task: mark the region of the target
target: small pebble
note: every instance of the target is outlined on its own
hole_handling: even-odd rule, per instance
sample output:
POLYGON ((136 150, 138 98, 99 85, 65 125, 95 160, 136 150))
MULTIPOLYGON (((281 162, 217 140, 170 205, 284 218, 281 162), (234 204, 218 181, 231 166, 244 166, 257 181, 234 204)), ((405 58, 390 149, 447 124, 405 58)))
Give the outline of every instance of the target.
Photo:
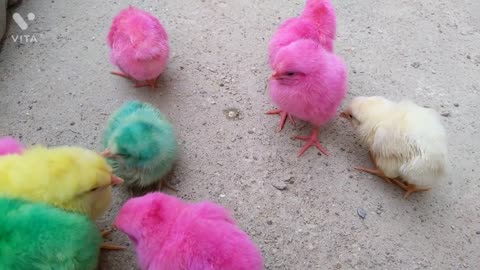
POLYGON ((273 225, 273 221, 269 220, 267 222, 268 225, 273 225))
POLYGON ((448 112, 441 113, 441 116, 446 117, 450 117, 451 115, 451 113, 449 112, 448 112))
POLYGON ((456 107, 459 107, 459 104, 457 103, 452 104, 456 107))
POLYGON ((367 215, 367 212, 362 208, 358 208, 357 211, 358 216, 363 219, 365 219, 367 215))
POLYGON ((71 122, 70 124, 71 126, 75 125, 75 122, 71 122))
POLYGON ((416 68, 416 69, 420 67, 421 64, 418 62, 414 62, 410 65, 415 68, 416 68))
POLYGON ((476 231, 476 234, 479 235, 480 235, 480 231, 476 231))
POLYGON ((285 190, 287 189, 287 185, 283 182, 280 182, 272 184, 272 186, 279 190, 285 190))

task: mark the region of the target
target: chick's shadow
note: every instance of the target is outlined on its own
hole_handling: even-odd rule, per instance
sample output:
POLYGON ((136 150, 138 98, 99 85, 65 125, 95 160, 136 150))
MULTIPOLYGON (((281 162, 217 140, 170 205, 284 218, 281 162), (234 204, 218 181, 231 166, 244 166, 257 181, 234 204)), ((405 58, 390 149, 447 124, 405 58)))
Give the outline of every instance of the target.
POLYGON ((136 197, 140 197, 145 195, 149 193, 158 192, 166 193, 171 194, 175 194, 179 191, 175 188, 179 182, 177 181, 174 182, 173 180, 176 179, 175 174, 175 169, 177 165, 173 165, 173 166, 171 171, 157 182, 147 186, 142 187, 125 185, 121 188, 125 191, 131 196, 136 197), (173 190, 168 186, 172 186, 175 190, 173 190), (162 188, 162 182, 165 183, 162 188), (174 187, 172 183, 174 183, 174 187))

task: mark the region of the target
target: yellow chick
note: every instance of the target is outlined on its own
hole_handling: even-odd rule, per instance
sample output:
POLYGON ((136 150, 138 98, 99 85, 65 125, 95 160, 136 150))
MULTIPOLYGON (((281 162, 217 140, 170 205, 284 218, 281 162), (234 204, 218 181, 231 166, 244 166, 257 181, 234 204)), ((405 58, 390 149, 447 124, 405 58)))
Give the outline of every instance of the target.
POLYGON ((69 211, 85 214, 95 219, 102 215, 110 206, 112 199, 112 185, 123 183, 122 179, 112 174, 112 169, 101 156, 92 151, 76 147, 59 147, 49 149, 37 146, 27 150, 21 155, 9 155, 0 157, 0 195, 4 197, 24 199, 35 202, 44 202, 69 211))
POLYGON ((393 102, 382 97, 356 97, 349 106, 340 116, 349 120, 360 136, 363 143, 369 146, 370 156, 377 168, 373 169, 363 168, 356 169, 376 175, 403 188, 406 192, 404 197, 407 198, 411 193, 419 191, 427 191, 446 174, 447 158, 447 144, 446 133, 436 112, 432 109, 421 107, 410 101, 393 102))

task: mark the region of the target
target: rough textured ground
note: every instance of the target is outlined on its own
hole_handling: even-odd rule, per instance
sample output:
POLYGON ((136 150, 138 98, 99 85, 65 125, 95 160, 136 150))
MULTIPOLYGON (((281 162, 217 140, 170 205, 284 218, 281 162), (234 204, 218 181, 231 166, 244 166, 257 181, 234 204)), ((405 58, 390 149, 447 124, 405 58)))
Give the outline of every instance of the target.
MULTIPOLYGON (((33 11, 37 17, 25 32, 11 22, 8 34, 34 34, 38 43, 14 42, 10 37, 5 41, 0 56, 0 133, 21 137, 28 144, 39 143, 49 145, 79 145, 99 150, 103 128, 110 113, 127 100, 136 99, 152 102, 168 115, 177 130, 181 156, 172 181, 178 189, 178 196, 191 200, 212 200, 231 208, 241 227, 249 233, 262 249, 268 269, 478 269, 480 262, 480 149, 478 113, 480 102, 480 2, 471 0, 400 1, 392 0, 334 1, 338 15, 337 52, 344 57, 349 66, 349 100, 356 95, 384 95, 393 99, 408 98, 444 113, 443 121, 449 132, 451 167, 449 178, 430 192, 403 199, 401 190, 371 176, 354 171, 354 165, 369 165, 366 149, 358 145, 358 140, 348 124, 338 119, 322 130, 321 139, 331 153, 330 157, 321 156, 311 149, 301 160, 295 157, 301 142, 289 139, 293 133, 307 133, 307 126, 275 133, 279 118, 262 114, 272 107, 266 91, 266 79, 269 73, 266 63, 266 45, 275 27, 284 19, 299 14, 304 1, 275 0, 93 1, 26 1, 16 10, 24 16, 33 11), (109 64, 105 39, 112 16, 129 3, 151 11, 160 17, 170 35, 173 55, 158 92, 133 89, 130 82, 108 74, 114 68, 109 64), (229 109, 240 111, 237 119, 227 117, 229 109), (368 212, 364 220, 357 215, 358 207, 368 212)), ((102 269, 137 269, 132 246, 127 251, 102 253, 102 269)), ((108 226, 123 202, 130 196, 125 189, 115 189, 115 205, 98 224, 108 226)), ((121 244, 128 244, 127 238, 116 231, 111 238, 121 244)))

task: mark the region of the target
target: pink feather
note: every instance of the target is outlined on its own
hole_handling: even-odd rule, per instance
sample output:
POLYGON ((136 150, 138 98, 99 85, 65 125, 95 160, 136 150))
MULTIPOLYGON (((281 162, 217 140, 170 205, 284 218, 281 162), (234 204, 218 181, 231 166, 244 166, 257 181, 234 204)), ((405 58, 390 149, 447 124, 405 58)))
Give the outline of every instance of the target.
POLYGON ((227 210, 220 206, 209 202, 194 203, 190 204, 174 197, 159 193, 151 193, 142 197, 131 199, 123 205, 114 224, 117 228, 129 236, 136 247, 140 268, 144 270, 166 269, 171 270, 258 270, 263 269, 263 259, 259 250, 246 234, 237 226, 227 210))
POLYGON ((0 156, 4 155, 15 154, 19 154, 23 153, 24 149, 24 146, 17 140, 13 138, 9 137, 4 137, 0 138, 0 156))
POLYGON ((133 7, 129 7, 121 11, 114 19, 108 35, 107 42, 111 50, 110 55, 111 62, 118 67, 122 71, 138 81, 145 81, 155 79, 165 71, 169 56, 169 50, 168 37, 166 31, 157 18, 149 13, 133 7))
POLYGON ((334 54, 333 48, 336 31, 336 15, 330 0, 307 0, 305 8, 301 16, 288 20, 280 26, 274 35, 270 43, 269 50, 270 65, 278 77, 270 80, 270 96, 274 103, 283 111, 293 116, 313 124, 317 127, 327 122, 335 115, 336 111, 346 94, 347 88, 347 69, 342 59, 334 54), (285 75, 293 73, 291 77, 285 75))
POLYGON ((297 73, 293 78, 275 79, 270 80, 270 96, 273 102, 282 110, 300 119, 311 123, 318 127, 324 124, 334 117, 339 106, 346 95, 347 85, 347 69, 342 59, 325 49, 317 42, 310 40, 300 40, 290 44, 280 50, 274 63, 275 73, 280 74, 284 74, 293 71, 297 73))
POLYGON ((277 30, 269 44, 269 62, 272 67, 275 56, 281 48, 301 39, 311 39, 321 44, 326 49, 332 53, 334 49, 334 42, 336 34, 336 16, 334 7, 329 0, 307 0, 305 8, 302 14, 298 17, 289 19, 282 24, 277 30))

